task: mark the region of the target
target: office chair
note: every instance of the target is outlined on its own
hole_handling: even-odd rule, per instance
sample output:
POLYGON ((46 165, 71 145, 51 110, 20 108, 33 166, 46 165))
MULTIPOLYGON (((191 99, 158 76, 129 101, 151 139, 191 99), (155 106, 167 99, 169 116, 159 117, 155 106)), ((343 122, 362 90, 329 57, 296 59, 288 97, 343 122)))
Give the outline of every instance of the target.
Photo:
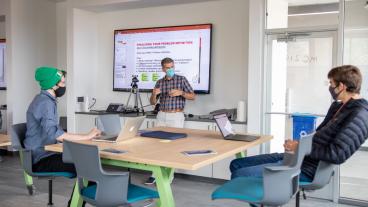
POLYGON ((212 194, 212 199, 235 199, 250 203, 270 206, 280 206, 285 204, 298 192, 300 168, 305 155, 309 153, 311 149, 312 135, 310 135, 301 139, 295 154, 285 153, 284 162, 279 166, 269 166, 264 168, 263 174, 263 178, 257 177, 239 177, 229 181, 215 190, 212 194))
POLYGON ((102 169, 98 147, 93 145, 87 145, 64 140, 63 145, 63 161, 65 162, 74 163, 77 173, 77 177, 79 189, 79 193, 86 202, 96 206, 117 206, 126 204, 130 204, 135 202, 152 199, 159 198, 159 196, 157 192, 153 190, 135 185, 129 183, 129 172, 109 172, 102 169), (82 180, 95 182, 96 184, 84 187, 82 180))
POLYGON ((320 189, 327 185, 330 181, 332 177, 334 174, 335 169, 337 165, 329 163, 322 161, 320 161, 317 168, 315 175, 312 181, 310 182, 300 182, 299 185, 299 189, 296 195, 296 207, 300 207, 300 194, 302 190, 303 196, 303 198, 306 199, 305 191, 312 191, 320 189))
MULTIPOLYGON (((76 175, 72 173, 66 172, 33 172, 32 165, 32 157, 31 150, 28 150, 24 148, 24 144, 23 143, 25 138, 26 130, 26 123, 21 123, 19 124, 12 125, 12 137, 16 138, 12 141, 16 141, 13 145, 15 149, 19 150, 20 158, 22 167, 24 171, 25 176, 29 175, 30 176, 39 178, 48 179, 49 189, 48 187, 49 192, 48 193, 49 197, 47 206, 53 206, 52 197, 52 181, 55 177, 59 177, 74 178, 76 175)), ((31 185, 27 185, 27 188, 30 195, 33 195, 34 191, 34 187, 32 183, 31 185)))
POLYGON ((65 116, 60 116, 59 120, 59 124, 60 126, 63 130, 63 131, 67 132, 67 117, 65 116))

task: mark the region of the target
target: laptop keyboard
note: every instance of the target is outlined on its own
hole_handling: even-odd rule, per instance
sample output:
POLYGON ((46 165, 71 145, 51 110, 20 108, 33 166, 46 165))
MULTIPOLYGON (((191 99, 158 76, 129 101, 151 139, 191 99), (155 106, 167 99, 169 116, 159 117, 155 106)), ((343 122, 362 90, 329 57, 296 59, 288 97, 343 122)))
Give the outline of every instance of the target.
POLYGON ((99 136, 94 138, 97 139, 110 141, 114 141, 118 138, 117 137, 116 135, 107 135, 103 136, 99 136))

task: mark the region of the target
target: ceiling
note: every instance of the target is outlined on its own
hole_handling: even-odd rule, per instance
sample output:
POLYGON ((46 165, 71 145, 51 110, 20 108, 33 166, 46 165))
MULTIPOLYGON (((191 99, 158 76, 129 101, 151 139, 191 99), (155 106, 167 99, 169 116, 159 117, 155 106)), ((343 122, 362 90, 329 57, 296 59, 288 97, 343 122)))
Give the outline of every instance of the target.
MULTIPOLYGON (((142 8, 162 6, 181 4, 185 4, 202 2, 215 1, 219 0, 71 0, 71 2, 75 8, 79 8, 90 11, 97 12, 104 12, 109 11, 124 10, 142 8)), ((61 2, 66 0, 48 0, 55 2, 61 2)))

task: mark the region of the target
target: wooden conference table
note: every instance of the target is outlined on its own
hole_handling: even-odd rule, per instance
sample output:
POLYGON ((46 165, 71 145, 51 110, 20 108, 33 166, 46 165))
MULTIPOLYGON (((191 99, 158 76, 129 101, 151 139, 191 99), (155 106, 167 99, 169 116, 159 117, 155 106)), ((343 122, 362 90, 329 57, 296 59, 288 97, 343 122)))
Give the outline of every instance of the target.
POLYGON ((11 142, 9 136, 6 134, 0 134, 0 147, 9 146, 11 145, 11 142))
MULTIPOLYGON (((184 129, 161 127, 147 129, 150 130, 160 130, 184 133, 188 134, 187 138, 172 141, 150 138, 136 137, 117 143, 109 143, 89 141, 77 141, 81 143, 97 145, 100 149, 111 148, 129 151, 123 154, 117 154, 100 151, 101 161, 103 164, 108 165, 124 167, 149 171, 153 172, 156 179, 156 185, 160 198, 157 202, 157 206, 162 207, 175 207, 175 203, 171 187, 170 180, 174 173, 174 169, 195 170, 232 156, 244 157, 247 149, 264 143, 272 139, 272 136, 261 136, 261 138, 252 142, 245 142, 224 140, 219 132, 215 132, 203 130, 184 129), (182 154, 181 151, 196 150, 205 150, 210 149, 218 153, 216 154, 197 156, 187 156, 182 154)), ((81 206, 82 199, 78 191, 77 184, 74 189, 71 206, 81 206)), ((45 149, 49 151, 62 152, 62 144, 47 145, 45 149)))

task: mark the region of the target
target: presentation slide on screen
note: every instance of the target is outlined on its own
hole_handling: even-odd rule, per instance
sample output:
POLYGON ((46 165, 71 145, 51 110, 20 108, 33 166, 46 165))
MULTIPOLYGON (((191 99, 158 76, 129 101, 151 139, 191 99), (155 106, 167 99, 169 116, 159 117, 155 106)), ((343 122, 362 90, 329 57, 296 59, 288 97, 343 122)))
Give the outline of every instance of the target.
POLYGON ((161 66, 161 60, 166 57, 172 58, 175 62, 175 73, 186 77, 192 86, 194 90, 205 92, 209 90, 210 53, 211 35, 211 25, 194 25, 192 26, 184 26, 157 28, 124 30, 115 31, 114 87, 114 89, 131 89, 132 75, 136 75, 139 81, 138 85, 140 89, 153 89, 157 80, 165 76, 161 66))

